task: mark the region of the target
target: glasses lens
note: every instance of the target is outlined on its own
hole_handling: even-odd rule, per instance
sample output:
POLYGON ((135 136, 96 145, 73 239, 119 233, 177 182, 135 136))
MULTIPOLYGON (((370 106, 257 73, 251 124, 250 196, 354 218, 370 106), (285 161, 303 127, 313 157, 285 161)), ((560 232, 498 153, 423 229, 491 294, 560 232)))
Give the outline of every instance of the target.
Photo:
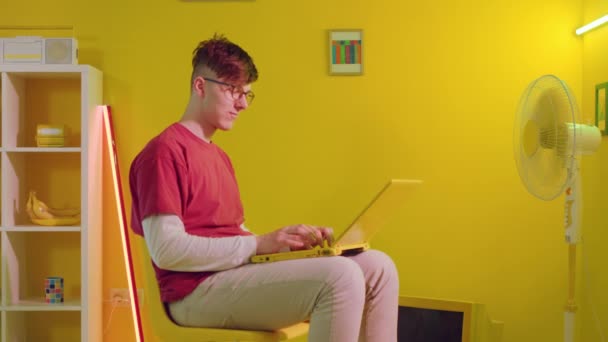
POLYGON ((248 104, 251 104, 253 101, 255 97, 254 93, 250 91, 246 93, 245 96, 248 104))

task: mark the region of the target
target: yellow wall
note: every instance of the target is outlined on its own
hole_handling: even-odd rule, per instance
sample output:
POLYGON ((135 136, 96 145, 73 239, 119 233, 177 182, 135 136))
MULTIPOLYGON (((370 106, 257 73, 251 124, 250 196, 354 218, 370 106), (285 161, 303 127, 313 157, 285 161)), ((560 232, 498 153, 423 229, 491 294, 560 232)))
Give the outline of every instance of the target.
MULTIPOLYGON (((179 117, 188 98, 189 56, 196 43, 219 30, 251 52, 260 71, 260 80, 253 86, 257 95, 254 105, 242 115, 233 132, 217 135, 215 140, 232 156, 240 183, 248 226, 261 233, 285 224, 301 222, 329 225, 341 231, 388 177, 424 178, 424 190, 413 196, 407 208, 373 243, 393 256, 400 270, 402 295, 485 302, 492 318, 504 321, 504 342, 555 341, 562 339, 562 309, 566 296, 566 251, 562 231, 562 201, 543 202, 528 194, 518 178, 512 151, 513 116, 521 93, 532 79, 549 72, 561 76, 581 97, 583 42, 571 33, 581 22, 583 6, 582 0, 492 1, 321 1, 107 1, 91 3, 72 0, 0 2, 1 24, 74 24, 81 48, 80 61, 104 70, 104 98, 113 108, 124 185, 131 160, 148 139, 179 117), (364 77, 331 77, 327 75, 327 32, 329 28, 363 28, 365 36, 364 77)), ((116 224, 104 225, 104 291, 111 287, 126 287, 116 224)), ((130 340, 132 326, 127 309, 115 309, 105 341, 130 340)), ((111 308, 106 304, 104 328, 111 308)), ((112 210, 105 215, 112 223, 112 210)))
MULTIPOLYGON (((591 156, 584 157, 582 166, 584 197, 584 202, 582 255, 584 259, 581 266, 583 287, 582 291, 583 295, 580 314, 582 337, 581 341, 602 341, 601 336, 608 338, 608 298, 605 293, 608 286, 608 274, 606 270, 606 261, 608 257, 608 227, 606 223, 606 214, 608 210, 608 203, 605 197, 608 187, 606 175, 608 175, 608 140, 604 137, 598 152, 591 156)), ((595 102, 595 84, 608 82, 608 63, 606 59, 608 52, 608 27, 604 26, 588 33, 584 36, 583 71, 583 111, 589 120, 594 120, 595 102)), ((605 1, 585 0, 584 5, 584 22, 587 23, 608 13, 608 5, 605 1)))

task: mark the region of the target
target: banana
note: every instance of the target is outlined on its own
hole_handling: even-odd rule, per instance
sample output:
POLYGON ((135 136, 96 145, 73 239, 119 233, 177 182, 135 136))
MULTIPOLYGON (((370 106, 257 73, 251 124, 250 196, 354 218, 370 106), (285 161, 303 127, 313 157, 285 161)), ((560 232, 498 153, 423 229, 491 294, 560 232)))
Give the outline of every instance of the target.
MULTIPOLYGON (((50 214, 53 217, 64 217, 75 216, 80 214, 80 208, 69 208, 59 209, 50 207, 45 203, 39 200, 36 196, 36 192, 32 192, 32 196, 33 204, 32 202, 34 208, 38 207, 44 216, 38 216, 41 218, 46 218, 46 213, 50 214)), ((38 213, 35 208, 34 210, 37 215, 38 213)))
POLYGON ((45 204, 41 202, 36 198, 36 194, 34 191, 30 191, 30 197, 32 202, 31 204, 34 215, 35 216, 40 219, 50 219, 54 217, 48 210, 45 204))
POLYGON ((78 208, 64 208, 60 209, 56 208, 50 208, 50 206, 47 210, 54 216, 59 217, 69 217, 76 216, 80 215, 80 209, 78 208))
POLYGON ((66 226, 75 225, 80 223, 80 217, 60 217, 62 218, 40 219, 31 219, 32 222, 39 225, 48 226, 66 226))
POLYGON ((29 219, 36 218, 36 217, 33 212, 32 203, 32 192, 30 192, 28 199, 26 203, 26 211, 28 215, 31 218, 29 219))
POLYGON ((26 210, 32 222, 36 224, 48 226, 69 225, 74 225, 80 223, 80 209, 76 208, 58 209, 50 207, 36 197, 36 192, 31 190, 26 205, 26 210))

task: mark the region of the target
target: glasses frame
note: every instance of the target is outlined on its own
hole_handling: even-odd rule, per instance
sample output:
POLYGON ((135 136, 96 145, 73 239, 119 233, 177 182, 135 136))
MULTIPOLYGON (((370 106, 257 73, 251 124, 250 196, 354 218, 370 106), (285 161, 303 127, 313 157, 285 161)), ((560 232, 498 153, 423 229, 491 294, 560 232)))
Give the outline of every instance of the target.
POLYGON ((245 92, 242 88, 235 85, 214 79, 205 77, 201 77, 205 80, 213 83, 230 87, 230 92, 234 100, 238 100, 244 96, 248 105, 252 105, 251 104, 255 98, 255 94, 250 90, 245 92))

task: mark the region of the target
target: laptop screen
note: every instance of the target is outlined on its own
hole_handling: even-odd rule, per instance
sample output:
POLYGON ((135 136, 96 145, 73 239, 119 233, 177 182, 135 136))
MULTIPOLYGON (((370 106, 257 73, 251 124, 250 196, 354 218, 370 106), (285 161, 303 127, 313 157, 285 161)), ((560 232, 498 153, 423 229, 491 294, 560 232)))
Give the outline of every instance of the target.
POLYGON ((422 182, 421 180, 401 179, 392 179, 384 186, 361 213, 336 241, 339 246, 345 246, 366 243, 368 243, 371 239, 394 214, 397 213, 406 202, 409 196, 422 182))

